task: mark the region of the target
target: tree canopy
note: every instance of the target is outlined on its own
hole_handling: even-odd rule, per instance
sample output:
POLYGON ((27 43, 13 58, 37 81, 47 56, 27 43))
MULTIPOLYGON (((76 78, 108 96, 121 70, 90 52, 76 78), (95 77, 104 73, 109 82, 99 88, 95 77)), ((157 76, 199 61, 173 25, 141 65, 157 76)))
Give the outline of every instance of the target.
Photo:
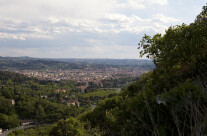
MULTIPOLYGON (((185 24, 173 26, 170 27, 166 30, 164 35, 160 34, 157 34, 152 37, 147 35, 146 34, 140 42, 139 47, 141 56, 145 56, 148 58, 152 59, 156 67, 155 72, 153 74, 158 82, 160 82, 160 80, 165 81, 165 87, 171 87, 189 78, 194 79, 199 77, 202 82, 204 82, 203 75, 206 71, 202 71, 206 68, 207 54, 207 14, 207 6, 204 6, 202 11, 197 17, 194 23, 187 25, 185 24)), ((205 85, 205 83, 202 84, 205 85)))

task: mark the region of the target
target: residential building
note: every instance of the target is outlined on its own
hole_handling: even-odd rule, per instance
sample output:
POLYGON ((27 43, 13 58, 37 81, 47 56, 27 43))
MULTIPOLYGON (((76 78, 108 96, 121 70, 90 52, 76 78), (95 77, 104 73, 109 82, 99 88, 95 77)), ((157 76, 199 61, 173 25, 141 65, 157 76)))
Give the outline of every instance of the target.
POLYGON ((35 121, 33 120, 20 120, 21 126, 29 126, 27 125, 35 124, 35 121))
POLYGON ((15 105, 15 100, 12 100, 12 105, 15 105))

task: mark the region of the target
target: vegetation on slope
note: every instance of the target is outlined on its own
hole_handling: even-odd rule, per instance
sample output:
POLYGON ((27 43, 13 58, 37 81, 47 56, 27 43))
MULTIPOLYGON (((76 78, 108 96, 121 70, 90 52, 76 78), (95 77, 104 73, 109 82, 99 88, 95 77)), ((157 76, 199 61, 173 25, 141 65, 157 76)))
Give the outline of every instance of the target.
POLYGON ((22 130, 18 130, 14 131, 7 136, 49 136, 49 132, 51 131, 52 126, 50 125, 48 126, 42 126, 29 128, 22 130))
POLYGON ((117 96, 103 101, 92 111, 81 117, 82 120, 90 124, 91 128, 99 127, 104 134, 105 135, 144 135, 165 136, 176 135, 180 136, 189 135, 193 135, 198 136, 203 135, 207 135, 207 119, 206 115, 207 109, 207 70, 207 9, 205 5, 202 11, 196 18, 195 22, 188 25, 183 24, 180 26, 173 26, 169 28, 164 35, 158 34, 152 37, 145 35, 139 44, 139 48, 142 49, 141 54, 142 56, 146 55, 147 57, 152 59, 156 67, 152 72, 144 75, 136 82, 123 91, 117 96))
POLYGON ((68 106, 61 103, 60 99, 65 95, 70 96, 73 91, 75 90, 74 83, 69 81, 58 82, 46 81, 39 81, 36 79, 27 77, 22 75, 3 71, 5 72, 0 72, 0 128, 7 129, 16 127, 20 125, 19 119, 34 119, 40 123, 48 123, 55 122, 61 119, 73 116, 82 111, 84 109, 74 106, 68 106), (57 88, 61 89, 62 87, 70 91, 64 93, 60 93, 55 91, 57 88))

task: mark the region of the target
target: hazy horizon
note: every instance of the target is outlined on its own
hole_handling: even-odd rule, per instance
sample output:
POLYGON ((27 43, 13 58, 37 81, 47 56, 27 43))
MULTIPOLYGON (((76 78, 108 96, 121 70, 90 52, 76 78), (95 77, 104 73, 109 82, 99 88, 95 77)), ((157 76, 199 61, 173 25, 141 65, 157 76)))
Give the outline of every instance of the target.
POLYGON ((105 60, 103 59, 110 60, 141 60, 139 59, 144 60, 150 60, 152 59, 144 58, 71 58, 73 57, 69 58, 60 58, 62 57, 58 58, 54 58, 48 57, 49 58, 44 57, 46 58, 41 57, 37 57, 25 56, 0 56, 0 57, 7 58, 26 58, 41 59, 60 59, 58 60, 65 59, 81 59, 79 60, 86 59, 90 59, 88 60, 92 59, 90 60, 96 59, 105 60))

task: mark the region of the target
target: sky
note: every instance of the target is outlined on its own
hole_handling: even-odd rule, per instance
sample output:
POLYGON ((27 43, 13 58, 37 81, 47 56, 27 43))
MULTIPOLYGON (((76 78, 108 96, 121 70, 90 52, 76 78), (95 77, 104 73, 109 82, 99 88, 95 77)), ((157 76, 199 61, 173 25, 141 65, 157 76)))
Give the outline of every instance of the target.
POLYGON ((200 12, 203 6, 207 4, 206 0, 0 0, 0 56, 12 56, 10 57, 26 56, 42 58, 93 58, 138 59, 139 57, 138 44, 144 35, 144 34, 151 35, 158 33, 164 34, 166 29, 171 26, 192 23, 200 12))

